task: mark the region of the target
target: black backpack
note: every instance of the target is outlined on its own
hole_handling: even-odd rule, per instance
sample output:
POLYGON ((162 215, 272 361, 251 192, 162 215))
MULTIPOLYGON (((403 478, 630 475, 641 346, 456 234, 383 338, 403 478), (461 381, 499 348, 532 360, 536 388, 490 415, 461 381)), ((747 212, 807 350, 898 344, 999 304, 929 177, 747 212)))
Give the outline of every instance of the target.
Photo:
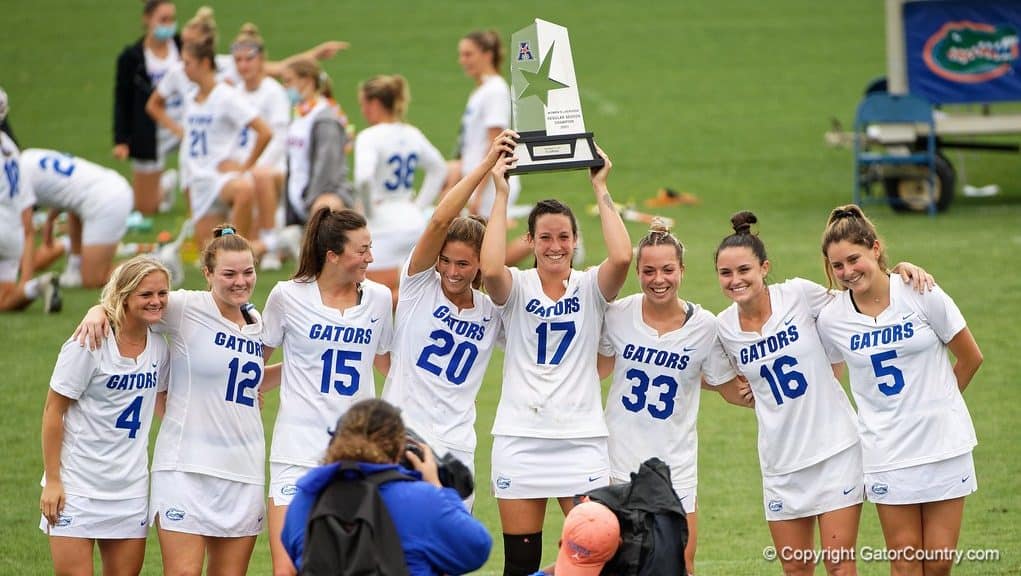
POLYGON ((590 500, 598 502, 610 508, 619 519, 622 542, 615 555, 604 567, 600 574, 618 576, 682 576, 687 575, 684 558, 684 550, 688 541, 688 529, 682 505, 672 486, 669 467, 657 458, 652 458, 641 464, 639 472, 631 474, 631 481, 625 484, 612 485, 590 491, 586 494, 590 500))
POLYGON ((398 533, 378 489, 379 485, 392 481, 411 481, 415 479, 392 469, 366 476, 355 462, 341 462, 340 468, 333 479, 318 496, 310 514, 306 530, 301 572, 302 576, 405 576, 409 574, 398 533))

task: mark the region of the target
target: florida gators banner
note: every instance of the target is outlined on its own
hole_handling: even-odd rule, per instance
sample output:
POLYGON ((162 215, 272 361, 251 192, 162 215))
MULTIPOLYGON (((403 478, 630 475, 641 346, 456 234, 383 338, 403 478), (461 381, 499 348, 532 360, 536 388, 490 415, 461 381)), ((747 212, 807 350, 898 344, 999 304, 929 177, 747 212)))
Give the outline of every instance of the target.
POLYGON ((934 103, 975 103, 1005 101, 1021 101, 1021 59, 1019 55, 1019 32, 1021 28, 1021 0, 920 0, 905 3, 903 7, 907 61, 907 79, 910 93, 923 97, 934 103))

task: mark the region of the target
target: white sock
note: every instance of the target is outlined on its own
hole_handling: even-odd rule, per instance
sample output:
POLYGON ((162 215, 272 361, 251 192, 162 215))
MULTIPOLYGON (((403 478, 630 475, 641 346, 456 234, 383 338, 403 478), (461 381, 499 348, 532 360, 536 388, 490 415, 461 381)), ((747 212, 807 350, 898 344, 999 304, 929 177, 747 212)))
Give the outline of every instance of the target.
POLYGON ((40 295, 40 285, 39 278, 34 278, 25 283, 24 287, 24 291, 26 296, 29 300, 33 300, 37 299, 40 295))
POLYGON ((80 254, 69 254, 67 261, 67 270, 76 271, 80 270, 82 258, 80 254))
POLYGON ((268 252, 276 252, 278 245, 278 241, 276 231, 275 229, 259 230, 259 239, 265 247, 268 252))
POLYGON ((56 240, 62 244, 64 248, 64 252, 71 255, 71 240, 68 235, 64 235, 57 238, 56 240))

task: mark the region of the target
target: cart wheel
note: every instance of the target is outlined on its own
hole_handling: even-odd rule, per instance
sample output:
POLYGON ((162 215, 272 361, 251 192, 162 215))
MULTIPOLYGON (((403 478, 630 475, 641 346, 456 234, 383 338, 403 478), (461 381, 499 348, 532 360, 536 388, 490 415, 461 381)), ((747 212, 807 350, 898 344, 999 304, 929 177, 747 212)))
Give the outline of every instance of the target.
MULTIPOLYGON (((925 177, 923 172, 916 176, 904 176, 896 178, 888 178, 884 180, 884 187, 892 209, 898 212, 927 212, 929 203, 929 180, 925 177)), ((937 153, 935 164, 936 175, 934 195, 937 211, 942 212, 948 208, 953 199, 955 187, 955 172, 950 162, 941 153, 937 153)))

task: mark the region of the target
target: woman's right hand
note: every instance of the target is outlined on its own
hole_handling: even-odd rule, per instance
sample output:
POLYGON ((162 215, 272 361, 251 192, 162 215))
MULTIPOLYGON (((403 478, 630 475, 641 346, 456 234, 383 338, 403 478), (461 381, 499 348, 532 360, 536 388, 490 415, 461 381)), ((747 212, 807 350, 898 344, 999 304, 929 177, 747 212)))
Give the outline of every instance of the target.
POLYGON ((99 348, 105 338, 109 335, 110 327, 107 317, 101 306, 97 305, 91 307, 73 333, 72 338, 77 340, 80 346, 87 347, 91 350, 95 350, 99 348))
POLYGON ((517 143, 518 134, 514 131, 510 129, 506 129, 497 136, 493 141, 487 154, 486 160, 489 165, 493 165, 502 157, 509 155, 513 156, 517 143))
POLYGON ((129 146, 126 144, 118 144, 113 147, 112 153, 115 159, 120 160, 126 160, 129 156, 129 146))
POLYGON ((437 464, 431 448, 427 445, 420 443, 417 445, 422 452, 424 458, 420 459, 414 452, 409 450, 405 452, 406 457, 414 469, 422 474, 423 480, 437 487, 442 487, 439 477, 437 464))
POLYGON ((47 520, 50 526, 54 526, 57 522, 65 504, 65 495, 63 486, 61 481, 47 481, 46 485, 44 486, 40 500, 40 509, 43 515, 47 520))

